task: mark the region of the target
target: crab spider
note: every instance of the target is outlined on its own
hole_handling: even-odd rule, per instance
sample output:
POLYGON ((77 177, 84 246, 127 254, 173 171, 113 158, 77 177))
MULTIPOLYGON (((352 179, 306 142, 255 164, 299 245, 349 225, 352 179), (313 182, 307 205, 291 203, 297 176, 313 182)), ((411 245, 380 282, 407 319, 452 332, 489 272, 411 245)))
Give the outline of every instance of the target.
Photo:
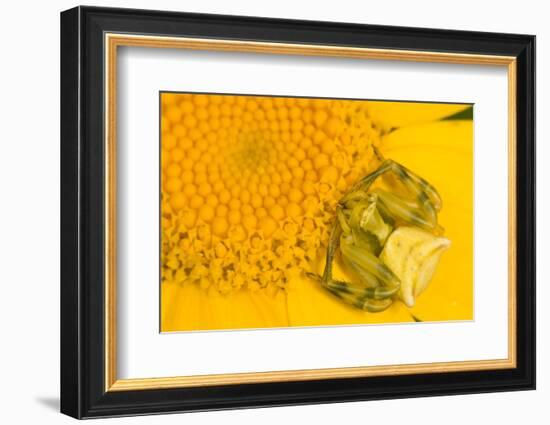
POLYGON ((443 234, 443 228, 438 224, 437 215, 443 205, 436 189, 424 179, 391 159, 383 159, 379 152, 374 151, 382 163, 376 170, 359 180, 343 197, 338 204, 327 250, 325 268, 322 276, 315 276, 324 288, 345 302, 366 311, 378 312, 386 309, 399 297, 410 307, 414 304, 416 297, 426 288, 434 273, 442 252, 451 244, 447 239, 435 236, 443 234), (372 186, 378 178, 393 175, 401 183, 404 191, 392 191, 372 186), (339 250, 344 269, 353 277, 354 283, 333 278, 333 263, 339 250))

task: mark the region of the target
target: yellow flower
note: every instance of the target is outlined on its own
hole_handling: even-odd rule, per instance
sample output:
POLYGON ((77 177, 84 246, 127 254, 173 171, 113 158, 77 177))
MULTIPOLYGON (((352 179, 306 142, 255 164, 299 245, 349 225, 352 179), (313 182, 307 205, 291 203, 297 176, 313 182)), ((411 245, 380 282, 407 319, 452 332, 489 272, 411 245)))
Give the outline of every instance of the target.
MULTIPOLYGON (((464 105, 454 105, 208 95, 162 94, 162 249, 161 330, 166 331, 387 323, 421 320, 453 320, 472 319, 472 121, 436 121, 464 109, 464 105), (303 273, 322 270, 331 223, 334 218, 336 203, 352 184, 371 171, 375 165, 373 145, 386 156, 403 164, 431 182, 440 191, 444 204, 439 220, 453 246, 444 256, 433 280, 412 309, 397 300, 385 312, 369 313, 344 304, 303 273)), ((346 274, 336 265, 336 274, 346 274)))

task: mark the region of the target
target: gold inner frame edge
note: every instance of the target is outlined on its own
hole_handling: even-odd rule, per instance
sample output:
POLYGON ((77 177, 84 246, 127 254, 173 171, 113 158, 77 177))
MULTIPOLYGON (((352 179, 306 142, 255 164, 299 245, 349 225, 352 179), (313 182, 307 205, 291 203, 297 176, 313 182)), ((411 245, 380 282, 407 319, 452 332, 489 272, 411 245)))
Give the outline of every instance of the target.
POLYGON ((225 385, 363 377, 489 370, 515 368, 517 364, 516 341, 516 134, 516 57, 505 56, 385 49, 379 49, 317 45, 153 36, 106 33, 104 37, 105 57, 105 84, 104 88, 105 108, 105 240, 105 371, 104 375, 105 391, 125 391, 225 385), (428 62, 460 64, 506 66, 508 74, 508 302, 508 357, 504 359, 370 366, 204 375, 121 379, 117 379, 116 326, 116 124, 117 50, 120 46, 262 53, 313 56, 322 56, 385 60, 396 60, 408 62, 428 62))

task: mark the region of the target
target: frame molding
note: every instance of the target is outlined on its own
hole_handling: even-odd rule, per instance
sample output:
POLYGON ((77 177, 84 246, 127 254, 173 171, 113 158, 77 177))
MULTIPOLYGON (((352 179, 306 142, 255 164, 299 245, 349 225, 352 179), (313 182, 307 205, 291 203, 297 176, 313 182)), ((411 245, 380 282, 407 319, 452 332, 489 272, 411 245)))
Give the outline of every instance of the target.
POLYGON ((495 56, 476 54, 458 54, 402 50, 377 49, 303 44, 275 43, 213 39, 183 38, 105 33, 105 74, 106 78, 105 95, 105 146, 106 166, 105 193, 106 210, 105 221, 105 266, 105 336, 105 391, 121 391, 201 386, 228 385, 281 381, 317 380, 321 379, 413 374, 514 368, 516 364, 515 338, 516 334, 515 312, 516 302, 515 249, 516 236, 515 229, 515 196, 516 182, 514 177, 516 137, 514 130, 516 111, 516 82, 515 78, 516 58, 512 56, 495 56), (509 168, 509 239, 510 252, 509 257, 508 358, 494 360, 445 362, 421 364, 410 364, 370 367, 355 367, 251 373, 240 373, 197 376, 183 376, 166 378, 118 379, 116 373, 116 236, 116 131, 117 57, 118 47, 138 47, 220 51, 249 52, 268 54, 309 55, 369 59, 502 66, 506 67, 508 72, 509 168))
POLYGON ((163 412, 374 399, 534 388, 535 365, 534 290, 535 265, 534 208, 534 36, 374 26, 131 10, 79 7, 62 13, 61 49, 62 55, 62 150, 62 214, 61 411, 77 418, 163 412), (118 46, 137 46, 365 58, 507 66, 509 98, 509 354, 507 359, 497 360, 198 376, 116 380, 116 250, 115 229, 116 195, 115 191, 116 137, 116 55, 118 46))

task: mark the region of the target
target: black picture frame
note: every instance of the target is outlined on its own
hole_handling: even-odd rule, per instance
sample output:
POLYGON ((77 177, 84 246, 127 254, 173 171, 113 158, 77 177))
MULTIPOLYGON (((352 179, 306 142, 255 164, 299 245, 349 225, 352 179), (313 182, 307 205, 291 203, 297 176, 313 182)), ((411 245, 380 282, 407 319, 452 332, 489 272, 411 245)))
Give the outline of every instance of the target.
POLYGON ((61 412, 76 418, 82 418, 304 404, 535 389, 535 37, 530 35, 504 34, 321 22, 91 7, 77 7, 61 13, 61 412), (104 134, 104 36, 106 32, 147 34, 285 43, 302 43, 322 45, 512 56, 517 60, 516 112, 517 150, 516 184, 517 220, 517 301, 516 305, 517 333, 516 345, 517 367, 509 369, 336 379, 111 392, 105 391, 104 262, 104 182, 105 171, 103 138, 104 134))

